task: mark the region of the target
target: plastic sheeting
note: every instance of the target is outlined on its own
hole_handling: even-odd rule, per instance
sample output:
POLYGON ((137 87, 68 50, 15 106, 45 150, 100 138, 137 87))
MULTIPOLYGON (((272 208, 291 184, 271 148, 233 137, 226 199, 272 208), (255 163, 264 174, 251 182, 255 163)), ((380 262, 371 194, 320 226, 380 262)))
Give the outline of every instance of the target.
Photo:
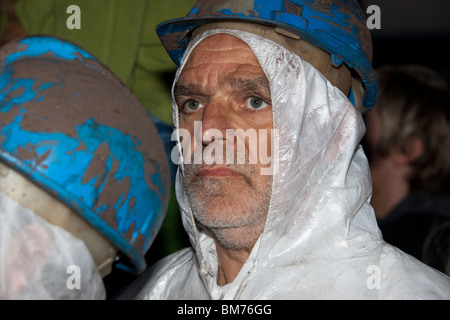
POLYGON ((51 225, 28 209, 21 206, 0 191, 0 300, 20 300, 105 299, 106 294, 103 282, 91 255, 83 242, 66 231, 59 227, 51 225))
MULTIPOLYGON (((178 71, 176 81, 189 55, 198 43, 210 35, 221 32, 232 34, 247 43, 259 61, 270 83, 273 109, 273 125, 279 132, 278 172, 274 175, 270 207, 264 231, 235 280, 223 287, 217 286, 217 259, 213 239, 198 227, 192 219, 180 171, 177 176, 176 189, 184 225, 194 246, 183 250, 161 260, 137 280, 123 296, 124 298, 165 299, 418 299, 450 299, 450 282, 449 278, 383 241, 370 203, 371 183, 368 163, 359 142, 365 131, 361 116, 345 96, 314 68, 296 55, 270 40, 246 32, 229 30, 212 30, 202 34, 191 42, 178 71)), ((174 105, 174 124, 178 126, 177 106, 174 105)))

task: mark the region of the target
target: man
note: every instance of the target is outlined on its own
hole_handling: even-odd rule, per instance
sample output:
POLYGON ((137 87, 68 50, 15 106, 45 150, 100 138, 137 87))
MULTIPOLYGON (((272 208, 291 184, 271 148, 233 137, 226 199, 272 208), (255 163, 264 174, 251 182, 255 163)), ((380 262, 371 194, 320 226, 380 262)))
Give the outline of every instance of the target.
POLYGON ((193 246, 169 256, 157 263, 121 297, 151 299, 327 299, 450 298, 450 282, 448 277, 426 266, 383 241, 369 202, 371 189, 368 165, 359 143, 364 131, 362 119, 352 102, 361 109, 370 108, 376 99, 377 81, 370 64, 370 37, 356 2, 344 1, 313 2, 309 1, 220 1, 199 1, 187 17, 160 24, 157 31, 173 59, 180 64, 173 88, 173 116, 182 159, 177 178, 177 195, 184 224, 193 246), (270 155, 270 161, 264 161, 262 148, 270 155))
POLYGON ((448 85, 442 77, 426 67, 415 65, 405 66, 386 66, 378 70, 380 81, 380 98, 375 109, 365 116, 367 131, 364 141, 370 165, 373 184, 373 194, 371 202, 385 240, 427 264, 450 275, 450 152, 450 109, 448 105, 450 97, 448 85))

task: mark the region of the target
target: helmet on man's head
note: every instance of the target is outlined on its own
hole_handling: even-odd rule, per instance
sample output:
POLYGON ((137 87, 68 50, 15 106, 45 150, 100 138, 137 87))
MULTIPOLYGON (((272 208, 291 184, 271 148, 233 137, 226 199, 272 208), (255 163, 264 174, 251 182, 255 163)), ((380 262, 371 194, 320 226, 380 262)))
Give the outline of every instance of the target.
POLYGON ((83 49, 65 40, 47 36, 33 36, 12 42, 2 47, 0 53, 0 162, 32 182, 77 213, 120 251, 117 267, 129 272, 140 273, 146 268, 145 255, 159 230, 168 206, 170 179, 168 161, 163 144, 149 115, 129 89, 103 64, 83 49))
POLYGON ((378 82, 376 74, 372 67, 372 46, 370 34, 366 24, 364 15, 356 0, 329 0, 325 1, 309 0, 244 0, 240 1, 228 0, 217 1, 211 0, 197 0, 196 4, 186 17, 166 21, 158 25, 156 31, 167 51, 175 63, 179 65, 185 49, 192 36, 192 31, 198 28, 230 28, 253 32, 269 38, 285 46, 313 65, 348 96, 362 113, 375 105, 378 95, 378 82), (328 63, 324 65, 322 56, 321 51, 327 54, 328 63))

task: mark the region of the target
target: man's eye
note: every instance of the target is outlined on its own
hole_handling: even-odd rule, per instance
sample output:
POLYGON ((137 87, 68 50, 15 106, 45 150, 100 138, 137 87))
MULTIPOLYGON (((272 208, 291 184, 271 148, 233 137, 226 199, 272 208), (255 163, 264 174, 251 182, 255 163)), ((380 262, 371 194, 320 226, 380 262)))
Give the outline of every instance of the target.
POLYGON ((263 99, 256 97, 251 97, 246 100, 246 106, 251 109, 261 109, 267 107, 268 105, 263 99))
POLYGON ((184 103, 184 109, 188 111, 194 111, 202 107, 202 104, 199 102, 195 100, 190 100, 184 103))

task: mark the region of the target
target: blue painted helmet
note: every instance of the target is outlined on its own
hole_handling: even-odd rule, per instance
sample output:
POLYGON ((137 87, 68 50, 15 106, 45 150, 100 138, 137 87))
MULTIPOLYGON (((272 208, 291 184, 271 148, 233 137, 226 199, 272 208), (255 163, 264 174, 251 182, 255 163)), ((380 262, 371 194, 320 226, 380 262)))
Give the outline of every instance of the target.
POLYGON ((83 49, 65 40, 47 36, 34 36, 11 42, 0 49, 0 161, 17 171, 77 212, 119 249, 119 257, 116 266, 126 271, 137 274, 146 268, 145 255, 159 230, 167 209, 170 192, 170 173, 165 149, 150 116, 130 90, 103 64, 83 49))
POLYGON ((230 0, 217 1, 211 0, 197 0, 196 4, 186 17, 165 21, 157 26, 156 31, 166 49, 174 62, 179 65, 185 49, 190 39, 191 31, 198 27, 212 22, 223 21, 232 21, 249 22, 274 28, 283 33, 296 36, 329 53, 333 64, 338 65, 344 62, 350 70, 355 70, 363 85, 364 93, 361 109, 362 113, 374 106, 378 96, 378 80, 375 72, 372 67, 372 46, 370 33, 366 25, 365 17, 356 0, 328 0, 324 1, 310 0, 244 0, 240 1, 230 0))

